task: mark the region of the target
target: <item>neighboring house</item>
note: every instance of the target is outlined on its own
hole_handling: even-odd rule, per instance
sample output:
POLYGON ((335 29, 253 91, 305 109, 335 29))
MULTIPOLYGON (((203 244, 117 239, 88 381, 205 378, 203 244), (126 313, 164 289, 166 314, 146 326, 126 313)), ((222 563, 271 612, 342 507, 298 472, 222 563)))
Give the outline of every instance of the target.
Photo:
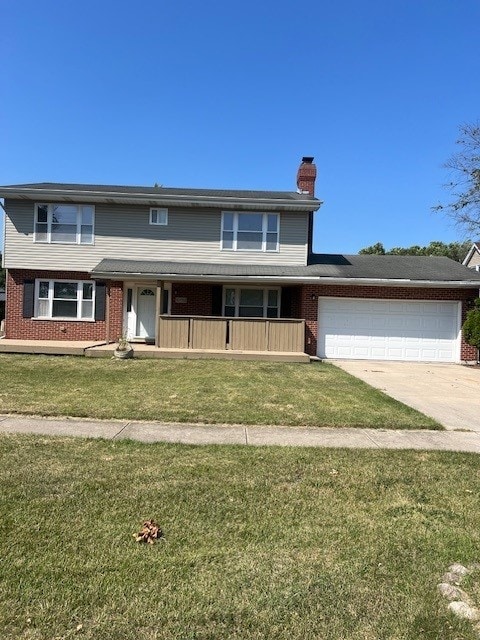
POLYGON ((0 187, 0 196, 5 197, 6 227, 4 258, 7 275, 6 339, 114 341, 125 332, 130 339, 152 342, 162 349, 299 352, 330 358, 351 358, 431 361, 476 360, 476 350, 463 343, 460 325, 480 286, 480 274, 444 257, 432 257, 312 254, 313 213, 322 205, 314 196, 316 169, 312 158, 303 158, 297 174, 297 192, 188 189, 42 183, 0 187))
POLYGON ((462 264, 469 268, 475 269, 476 271, 480 271, 480 242, 474 242, 462 264))

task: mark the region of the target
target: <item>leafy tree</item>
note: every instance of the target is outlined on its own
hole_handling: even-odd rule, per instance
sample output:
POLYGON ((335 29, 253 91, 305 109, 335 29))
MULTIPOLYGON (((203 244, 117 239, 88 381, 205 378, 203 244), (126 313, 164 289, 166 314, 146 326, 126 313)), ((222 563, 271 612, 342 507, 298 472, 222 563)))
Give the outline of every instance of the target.
POLYGON ((375 244, 364 248, 359 251, 359 254, 366 254, 385 255, 386 251, 383 244, 379 242, 375 244))
POLYGON ((465 124, 460 127, 460 136, 456 142, 459 148, 458 152, 453 154, 444 166, 450 171, 451 180, 445 186, 451 194, 452 200, 446 204, 440 204, 432 208, 436 211, 442 211, 454 219, 460 226, 465 228, 471 233, 477 235, 480 231, 480 122, 473 124, 465 124))
POLYGON ((432 241, 426 246, 414 245, 410 247, 394 247, 387 251, 382 243, 379 242, 373 245, 360 250, 359 254, 395 255, 437 256, 442 256, 450 258, 458 262, 462 262, 470 249, 472 242, 469 240, 464 242, 459 242, 445 243, 441 241, 432 241))
POLYGON ((478 298, 474 301, 475 308, 467 312, 466 319, 463 325, 463 332, 464 338, 468 344, 480 349, 480 299, 478 298))

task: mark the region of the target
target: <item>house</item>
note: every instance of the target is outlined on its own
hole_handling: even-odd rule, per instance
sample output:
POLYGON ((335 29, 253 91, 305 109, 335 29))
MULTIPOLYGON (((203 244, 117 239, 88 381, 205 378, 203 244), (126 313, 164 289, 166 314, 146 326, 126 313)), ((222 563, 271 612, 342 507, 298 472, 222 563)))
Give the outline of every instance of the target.
POLYGON ((474 242, 462 264, 467 267, 475 270, 480 272, 480 242, 474 242))
POLYGON ((461 322, 478 293, 480 274, 444 257, 432 257, 313 254, 312 249, 313 215, 323 203, 314 196, 316 168, 311 157, 304 157, 297 172, 297 191, 250 191, 43 183, 0 186, 0 195, 5 199, 6 223, 4 262, 7 272, 6 340, 84 340, 112 342, 125 332, 131 340, 150 342, 166 352, 174 349, 200 353, 206 349, 233 354, 253 352, 304 353, 323 358, 351 358, 457 362, 476 359, 476 352, 461 339, 461 322))

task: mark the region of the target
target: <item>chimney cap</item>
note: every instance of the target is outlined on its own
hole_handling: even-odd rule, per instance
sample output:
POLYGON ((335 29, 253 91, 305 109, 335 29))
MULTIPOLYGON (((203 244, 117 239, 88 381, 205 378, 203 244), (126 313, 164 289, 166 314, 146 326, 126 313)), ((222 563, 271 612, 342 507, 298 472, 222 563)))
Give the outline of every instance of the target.
POLYGON ((304 157, 302 157, 302 163, 311 164, 313 163, 314 157, 310 157, 306 156, 304 157))

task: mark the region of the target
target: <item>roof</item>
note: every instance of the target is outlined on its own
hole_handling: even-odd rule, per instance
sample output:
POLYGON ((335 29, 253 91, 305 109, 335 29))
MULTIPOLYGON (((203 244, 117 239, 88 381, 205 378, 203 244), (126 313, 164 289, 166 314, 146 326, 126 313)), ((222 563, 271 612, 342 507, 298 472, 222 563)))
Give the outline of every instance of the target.
MULTIPOLYGON (((186 195, 241 197, 276 198, 286 198, 296 200, 304 200, 306 195, 295 192, 279 191, 215 189, 174 188, 159 186, 155 187, 139 186, 105 185, 54 183, 44 182, 42 183, 33 183, 13 185, 7 185, 0 187, 0 189, 16 189, 59 190, 79 192, 86 192, 111 193, 113 192, 130 194, 141 193, 155 195, 186 195)), ((310 195, 306 197, 312 199, 310 195)))
POLYGON ((476 252, 480 253, 480 241, 476 242, 473 242, 472 246, 466 256, 462 264, 466 266, 468 265, 474 253, 475 252, 476 252))
POLYGON ((209 263, 123 260, 107 258, 101 261, 92 271, 93 275, 108 277, 122 277, 129 276, 165 279, 237 279, 290 280, 302 282, 320 281, 325 284, 337 282, 350 282, 354 281, 358 284, 370 282, 380 284, 385 283, 401 285, 423 284, 429 283, 433 286, 443 286, 455 284, 465 286, 480 287, 480 273, 475 272, 450 259, 442 257, 396 256, 370 255, 313 254, 310 264, 303 266, 239 264, 223 264, 209 263))
POLYGON ((51 201, 67 201, 140 203, 153 205, 212 206, 237 206, 241 208, 251 208, 259 205, 264 209, 310 211, 318 210, 322 202, 308 194, 291 191, 267 191, 224 189, 202 189, 159 187, 55 183, 45 182, 0 186, 0 197, 19 198, 33 200, 43 199, 51 201))

